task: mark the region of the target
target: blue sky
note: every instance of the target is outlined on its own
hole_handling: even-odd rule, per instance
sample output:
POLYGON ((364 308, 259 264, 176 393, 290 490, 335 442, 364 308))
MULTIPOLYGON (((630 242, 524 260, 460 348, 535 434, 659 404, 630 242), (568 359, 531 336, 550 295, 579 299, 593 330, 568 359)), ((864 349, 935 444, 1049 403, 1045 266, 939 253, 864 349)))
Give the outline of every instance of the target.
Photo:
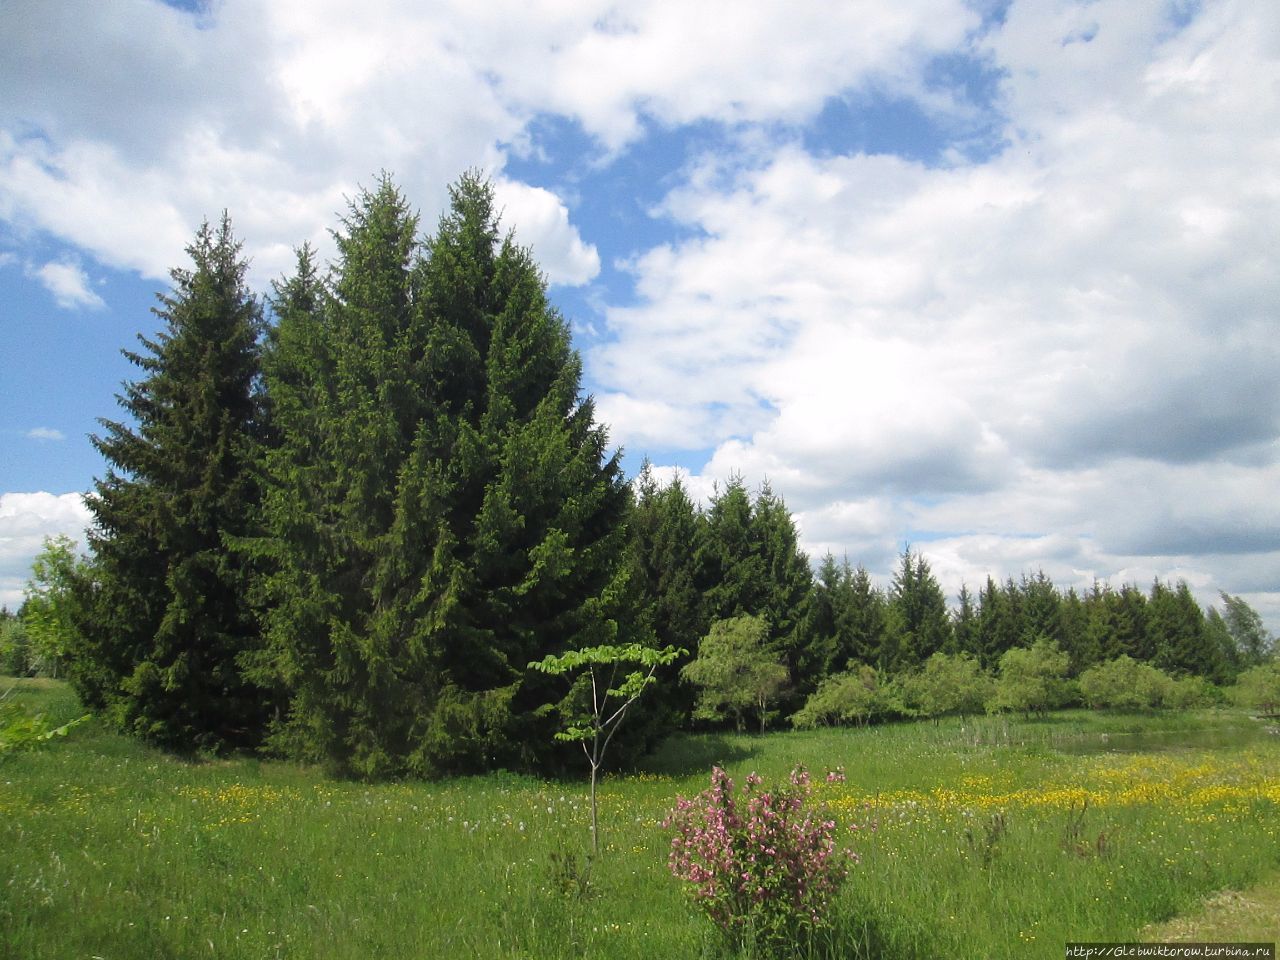
POLYGON ((201 219, 229 211, 263 293, 305 240, 325 251, 343 200, 385 168, 433 225, 451 180, 472 167, 493 177, 509 224, 541 261, 584 358, 588 387, 633 471, 645 455, 665 474, 678 469, 701 497, 733 471, 783 492, 811 554, 846 554, 885 581, 905 540, 922 549, 948 591, 1043 568, 1060 586, 1185 578, 1205 604, 1223 590, 1243 595, 1280 630, 1280 344, 1275 336, 1280 289, 1280 10, 1263 0, 1105 0, 830 2, 464 2, 243 0, 190 3, 13 0, 0 6, 0 316, 6 358, 0 394, 0 602, 14 604, 42 535, 83 530, 80 495, 104 469, 87 438, 132 370, 119 351, 156 327, 150 309, 201 219))

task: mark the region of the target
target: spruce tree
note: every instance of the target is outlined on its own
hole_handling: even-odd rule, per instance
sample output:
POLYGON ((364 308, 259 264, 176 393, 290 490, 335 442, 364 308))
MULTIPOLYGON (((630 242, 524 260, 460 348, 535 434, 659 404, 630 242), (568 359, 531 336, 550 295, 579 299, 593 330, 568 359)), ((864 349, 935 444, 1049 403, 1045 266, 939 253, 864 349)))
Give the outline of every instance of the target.
MULTIPOLYGON (((647 459, 635 484, 636 503, 630 519, 631 546, 637 581, 642 587, 644 625, 662 646, 671 646, 692 652, 709 628, 702 594, 698 586, 697 549, 702 536, 703 520, 677 475, 664 487, 659 487, 647 459)), ((656 689, 647 696, 651 715, 666 710, 677 725, 687 725, 693 706, 695 690, 679 680, 679 662, 658 666, 656 689)))
POLYGON ((822 679, 841 669, 837 664, 837 652, 843 645, 840 635, 840 608, 848 600, 842 595, 846 588, 847 560, 843 566, 837 564, 834 555, 828 551, 820 562, 806 608, 803 632, 808 639, 806 659, 801 668, 804 675, 822 679))
POLYGON ((1061 599, 1049 577, 1041 570, 1032 578, 1023 575, 1018 593, 1020 600, 1019 611, 1021 622, 1022 645, 1029 646, 1039 637, 1046 637, 1060 644, 1062 640, 1061 599))
POLYGON ((70 676, 87 704, 105 707, 120 726, 158 744, 185 750, 214 750, 256 743, 261 735, 269 700, 244 679, 240 662, 260 644, 255 621, 246 601, 249 573, 228 547, 251 532, 260 491, 255 472, 263 429, 259 390, 261 312, 245 284, 246 265, 225 214, 217 228, 203 224, 188 251, 194 268, 172 270, 173 288, 154 311, 165 324, 154 340, 138 336, 144 350, 124 355, 144 372, 141 380, 125 383, 118 401, 134 422, 101 420, 105 433, 93 441, 110 466, 86 501, 95 519, 88 540, 93 553, 92 578, 82 583, 81 623, 70 676))
POLYGON ((1086 614, 1086 627, 1084 645, 1086 656, 1093 663, 1107 662, 1125 654, 1119 639, 1119 609, 1116 595, 1109 586, 1095 580, 1093 587, 1085 600, 1086 614))
POLYGON ((977 657, 981 651, 981 640, 978 619, 978 610, 973 597, 966 584, 962 584, 958 599, 958 605, 953 614, 953 649, 943 652, 968 654, 977 657))
POLYGON ((752 503, 741 475, 732 476, 723 489, 717 489, 706 515, 705 534, 698 548, 698 570, 709 622, 745 615, 761 614, 767 602, 766 567, 758 547, 752 513, 752 503))
POLYGON ((805 696, 815 688, 817 683, 814 660, 807 649, 810 639, 804 632, 804 617, 813 583, 813 573, 806 554, 799 549, 797 532, 793 518, 782 497, 776 494, 766 480, 759 490, 752 512, 752 524, 756 546, 764 572, 764 591, 763 606, 755 612, 763 615, 770 625, 771 649, 786 665, 794 687, 793 696, 805 696))
POLYGON ((1060 614, 1062 645, 1069 657, 1069 673, 1074 676, 1095 663, 1097 654, 1091 643, 1089 631, 1089 616, 1086 604, 1080 597, 1073 586, 1061 599, 1060 614))
POLYGON ((1155 655, 1154 643, 1147 629, 1147 598, 1135 584, 1124 584, 1118 594, 1112 594, 1113 606, 1112 622, 1115 630, 1115 642, 1122 654, 1127 655, 1140 662, 1149 662, 1155 655))
POLYGON ((1190 674, 1221 681, 1227 671, 1220 647, 1210 639, 1207 629, 1204 614, 1185 581, 1180 581, 1172 591, 1163 583, 1155 581, 1148 607, 1148 625, 1155 651, 1154 664, 1174 676, 1190 674))
POLYGON ((678 476, 661 488, 654 480, 650 464, 646 461, 636 482, 637 501, 631 520, 632 544, 637 556, 653 632, 660 644, 693 650, 709 626, 697 580, 696 556, 703 533, 703 520, 678 476))
POLYGON ((838 649, 833 667, 843 670, 848 668, 848 663, 883 664, 886 639, 886 603, 883 593, 875 587, 865 566, 859 565, 848 578, 847 607, 838 607, 838 634, 844 645, 838 649))
POLYGON ((900 565, 891 585, 889 603, 898 635, 896 668, 911 669, 919 666, 932 655, 949 647, 953 642, 945 598, 937 581, 923 556, 906 548, 900 559, 900 565))
POLYGON ((417 240, 417 219, 388 177, 356 199, 337 236, 339 257, 322 292, 301 271, 281 288, 298 309, 281 309, 277 353, 267 365, 280 439, 268 459, 267 552, 274 566, 263 593, 269 611, 270 650, 260 663, 259 678, 289 689, 289 711, 277 726, 277 742, 296 753, 322 758, 359 775, 430 774, 543 762, 556 726, 553 705, 564 695, 555 678, 528 669, 528 663, 569 650, 641 637, 632 565, 625 562, 630 492, 589 399, 580 396, 581 367, 564 320, 547 301, 544 280, 528 252, 500 234, 491 186, 469 174, 451 188, 451 206, 426 244, 417 240))
POLYGON ((1021 626, 1010 592, 989 576, 979 596, 978 629, 980 640, 979 660, 986 669, 994 669, 1004 653, 1019 645, 1021 626))

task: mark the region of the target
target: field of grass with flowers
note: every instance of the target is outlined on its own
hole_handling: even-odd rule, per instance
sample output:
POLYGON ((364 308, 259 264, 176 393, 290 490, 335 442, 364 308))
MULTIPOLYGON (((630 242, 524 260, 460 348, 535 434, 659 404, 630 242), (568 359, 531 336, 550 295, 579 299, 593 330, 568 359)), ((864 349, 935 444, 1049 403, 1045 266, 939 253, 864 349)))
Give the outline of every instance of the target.
MULTIPOLYGON (((0 762, 0 956, 37 960, 167 958, 712 957, 724 954, 714 931, 666 868, 671 834, 660 825, 677 798, 702 791, 716 762, 738 780, 754 770, 777 783, 799 762, 814 772, 815 795, 838 819, 841 841, 860 856, 812 953, 820 956, 905 958, 1060 957, 1066 940, 1134 940, 1146 925, 1187 912, 1214 890, 1244 888, 1280 868, 1280 740, 1242 713, 1210 711, 1172 716, 1119 716, 1070 711, 1041 721, 990 718, 754 736, 713 735, 674 737, 636 772, 606 778, 601 790, 602 856, 586 877, 583 856, 589 845, 585 780, 548 781, 503 774, 433 783, 360 784, 328 780, 317 770, 251 758, 191 763, 167 757, 88 722, 65 739, 0 762), (824 779, 841 766, 844 782, 824 779)), ((79 706, 62 684, 26 683, 17 693, 57 722, 76 717, 79 706)))

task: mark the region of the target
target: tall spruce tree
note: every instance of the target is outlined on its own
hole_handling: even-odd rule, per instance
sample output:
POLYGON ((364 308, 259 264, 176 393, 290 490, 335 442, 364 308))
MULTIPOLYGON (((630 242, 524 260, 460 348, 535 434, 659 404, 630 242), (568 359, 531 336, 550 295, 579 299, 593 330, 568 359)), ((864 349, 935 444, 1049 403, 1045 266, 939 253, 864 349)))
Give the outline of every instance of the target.
POLYGON ((814 660, 807 648, 811 639, 804 630, 804 618, 813 584, 813 572, 806 554, 799 549, 797 532, 793 518, 782 497, 775 493, 767 480, 761 486, 753 506, 752 523, 757 551, 762 561, 765 593, 763 607, 755 612, 763 614, 770 625, 771 649, 786 665, 794 687, 793 696, 803 696, 813 691, 818 682, 814 660))
POLYGON ((889 604, 897 634, 897 658, 894 666, 900 669, 911 669, 919 666, 933 654, 949 648, 953 642, 945 597, 928 563, 921 554, 912 552, 909 547, 902 554, 899 567, 891 584, 889 604))
POLYGON ((632 546, 636 552, 653 632, 660 643, 692 651, 709 627, 697 581, 696 555, 703 533, 701 516, 679 477, 675 475, 666 486, 659 486, 652 474, 652 467, 646 460, 636 483, 637 502, 631 520, 632 546))
POLYGON ((1027 577, 1024 573, 1018 591, 1022 644, 1029 647, 1037 638, 1046 637, 1056 642, 1062 643, 1061 599, 1049 577, 1041 569, 1034 577, 1027 577))
POLYGON ((758 547, 753 520, 752 501, 741 475, 730 477, 723 489, 717 489, 706 514, 705 534, 698 548, 698 571, 709 621, 723 620, 743 615, 757 615, 763 612, 767 602, 766 565, 758 547))
POLYGON ((979 596, 978 631, 980 641, 979 660, 986 669, 994 669, 1005 652, 1019 645, 1021 634, 1021 626, 1015 605, 1008 589, 1004 588, 989 575, 979 596))
POLYGON ((1060 610, 1062 645, 1069 658, 1069 673, 1074 676, 1095 663, 1097 658, 1097 651, 1092 645, 1089 630, 1089 615, 1085 601, 1081 599, 1076 589, 1072 586, 1062 598, 1060 610))
POLYGON ((154 311, 165 324, 154 340, 139 336, 144 351, 124 353, 145 375, 125 385, 118 401, 135 423, 101 420, 105 433, 93 441, 110 466, 86 501, 95 520, 88 537, 94 560, 91 580, 82 583, 78 639, 71 653, 73 681, 86 703, 105 707, 121 726, 154 742, 176 749, 214 750, 256 743, 261 735, 269 700, 244 679, 240 663, 260 642, 254 618, 246 602, 249 574, 228 545, 252 533, 259 492, 255 469, 263 428, 259 390, 261 312, 245 284, 246 265, 225 214, 217 228, 204 223, 188 250, 194 268, 172 270, 173 288, 154 311))
POLYGON ((970 654, 976 658, 981 653, 981 640, 978 619, 978 610, 973 597, 966 584, 962 583, 961 590, 957 598, 958 605, 953 612, 953 649, 944 652, 970 654))
POLYGON ((884 595, 874 584, 865 566, 859 565, 848 580, 848 608, 844 610, 839 634, 845 645, 837 651, 833 667, 844 670, 851 661, 870 665, 883 663, 886 643, 886 601, 884 595))
POLYGON ((1120 644, 1118 633, 1118 605, 1116 596, 1109 586, 1096 580, 1085 599, 1086 621, 1084 648, 1093 664, 1112 660, 1126 654, 1120 644))
POLYGON ((1118 594, 1112 594, 1113 605, 1112 620, 1115 631, 1115 642, 1121 653, 1141 662, 1148 662, 1154 657, 1155 649, 1147 628, 1147 598, 1136 584, 1124 584, 1118 594))
POLYGON ((1155 666, 1175 676, 1191 674, 1212 678, 1223 675, 1220 649, 1207 642, 1204 614, 1185 581, 1180 581, 1175 589, 1157 579, 1153 584, 1147 608, 1148 614, 1146 622, 1150 646, 1154 652, 1153 662, 1155 666))
POLYGON ((267 542, 274 569, 265 584, 270 646, 257 675, 290 691, 289 710, 277 726, 277 743, 364 776, 426 774, 543 762, 555 728, 554 705, 564 694, 554 678, 529 670, 528 663, 575 648, 636 640, 638 594, 625 555, 630 492, 589 400, 579 396, 581 369, 566 323, 546 300, 545 282, 527 251, 500 235, 491 186, 469 174, 451 188, 451 205, 425 246, 416 239, 417 219, 388 177, 356 199, 337 237, 339 258, 323 291, 303 270, 284 286, 276 351, 267 367, 279 438, 268 459, 267 542))
MULTIPOLYGON (((703 530, 703 519, 677 475, 665 486, 659 486, 646 459, 635 484, 636 502, 630 521, 631 545, 638 583, 642 586, 644 623, 662 645, 695 652, 699 641, 709 628, 702 594, 698 587, 697 553, 703 530)), ((695 689, 679 680, 679 662, 658 666, 656 689, 647 695, 651 714, 666 709, 678 725, 687 724, 694 704, 695 689)))
POLYGON ((843 565, 837 563, 833 554, 827 551, 819 565, 805 612, 804 633, 808 638, 807 655, 802 667, 804 674, 821 679, 839 671, 837 664, 837 652, 843 645, 840 634, 842 608, 848 604, 847 592, 849 571, 847 559, 843 565))

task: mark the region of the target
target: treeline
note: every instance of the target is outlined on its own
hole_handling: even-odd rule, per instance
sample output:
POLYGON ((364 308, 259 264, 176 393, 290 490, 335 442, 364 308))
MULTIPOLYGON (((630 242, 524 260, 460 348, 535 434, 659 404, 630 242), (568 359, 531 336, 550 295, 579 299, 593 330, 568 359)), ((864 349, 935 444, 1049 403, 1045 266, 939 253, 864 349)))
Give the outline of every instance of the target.
MULTIPOLYGON (((879 716, 936 716, 940 688, 968 691, 960 700, 965 709, 1020 709, 1028 683, 1015 695, 1013 673, 1027 673, 1026 656, 1036 650, 1036 663, 1051 662, 1051 676, 1071 682, 1105 666, 1104 680, 1134 665, 1152 693, 1146 705, 1188 705, 1204 698, 1202 682, 1166 689, 1155 673, 1171 683, 1188 678, 1223 686, 1271 659, 1273 642, 1255 611, 1241 598, 1222 593, 1223 609, 1202 610, 1186 583, 1154 582, 1147 593, 1130 584, 1117 589, 1098 583, 1083 595, 1073 588, 1059 589, 1043 572, 999 582, 989 578, 976 595, 965 586, 950 606, 924 555, 906 548, 886 589, 877 588, 866 569, 825 555, 814 574, 796 545, 796 531, 784 504, 766 483, 753 499, 739 478, 718 489, 705 510, 694 505, 679 478, 660 486, 646 467, 638 480, 632 539, 644 572, 649 616, 658 639, 693 650, 697 659, 681 669, 696 718, 744 721, 795 715, 802 726, 815 716, 852 722, 879 716)), ((1080 685, 1050 686, 1054 703, 1124 704, 1082 694, 1080 685)))
POLYGON ((965 591, 951 612, 923 556, 907 550, 888 590, 876 589, 866 571, 826 557, 814 574, 784 502, 767 484, 753 492, 733 477, 701 509, 677 479, 661 486, 647 467, 632 485, 581 387, 581 363, 530 253, 501 233, 491 186, 470 174, 451 187, 451 204, 429 236, 389 177, 356 197, 336 232, 337 259, 325 268, 306 246, 265 303, 246 288, 244 260, 227 218, 201 228, 156 311, 163 328, 126 355, 142 372, 118 397, 128 421, 105 420, 94 442, 110 466, 86 501, 93 515, 88 559, 77 563, 65 541, 52 544, 29 601, 41 662, 65 670, 83 700, 124 730, 177 750, 266 749, 363 777, 555 766, 567 750, 554 738, 591 690, 530 665, 578 649, 633 645, 686 650, 618 735, 614 756, 695 721, 742 717, 739 700, 752 697, 761 718, 797 711, 829 679, 861 670, 906 677, 938 654, 970 654, 981 668, 1045 641, 1064 650, 1071 676, 1121 653, 1171 672, 1223 681, 1266 654, 1266 634, 1253 647, 1227 616, 1200 611, 1185 584, 1061 593, 1043 576, 965 591))

